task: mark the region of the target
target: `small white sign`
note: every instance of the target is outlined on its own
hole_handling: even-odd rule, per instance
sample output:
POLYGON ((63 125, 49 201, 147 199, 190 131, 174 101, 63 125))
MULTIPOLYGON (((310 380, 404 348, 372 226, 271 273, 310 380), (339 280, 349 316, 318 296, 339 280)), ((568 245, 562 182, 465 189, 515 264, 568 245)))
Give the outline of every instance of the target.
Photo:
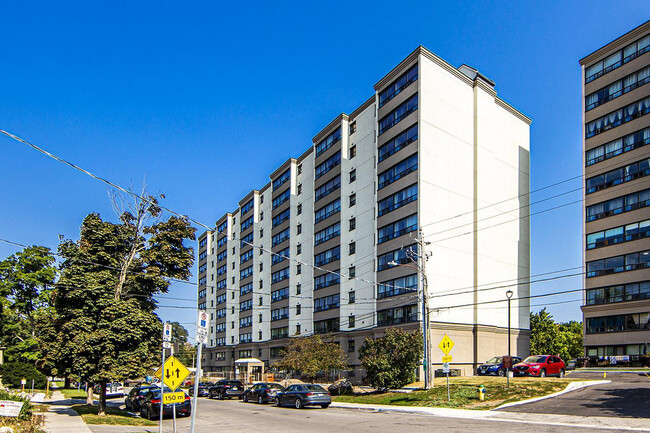
POLYGON ((207 312, 203 310, 199 310, 198 313, 197 323, 196 325, 197 341, 200 337, 199 336, 208 334, 209 318, 207 312))
POLYGON ((166 349, 171 349, 172 347, 172 343, 167 341, 163 341, 163 348, 166 349))
POLYGON ((26 385, 27 383, 26 379, 21 379, 21 385, 26 385))
POLYGON ((15 417, 19 416, 21 410, 24 403, 23 402, 4 400, 0 400, 0 416, 15 417))
POLYGON ((443 363, 443 373, 449 373, 450 371, 450 364, 448 362, 444 362, 446 363, 443 363))
POLYGON ((167 322, 164 324, 163 337, 163 341, 170 342, 172 338, 172 324, 167 322))

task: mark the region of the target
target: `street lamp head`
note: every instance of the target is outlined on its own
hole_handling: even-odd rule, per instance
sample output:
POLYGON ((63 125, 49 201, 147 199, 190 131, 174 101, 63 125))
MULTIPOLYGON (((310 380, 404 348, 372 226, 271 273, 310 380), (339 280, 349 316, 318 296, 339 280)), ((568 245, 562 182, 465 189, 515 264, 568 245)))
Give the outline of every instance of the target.
POLYGON ((506 292, 506 296, 508 299, 512 298, 513 294, 513 291, 509 290, 506 292))

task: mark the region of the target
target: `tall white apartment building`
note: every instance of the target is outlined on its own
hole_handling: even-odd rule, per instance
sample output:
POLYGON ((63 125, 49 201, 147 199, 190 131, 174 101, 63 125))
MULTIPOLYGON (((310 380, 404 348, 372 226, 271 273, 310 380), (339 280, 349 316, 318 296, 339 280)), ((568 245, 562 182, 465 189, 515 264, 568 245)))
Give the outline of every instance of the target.
POLYGON ((245 195, 232 212, 218 218, 215 229, 199 237, 199 308, 207 310, 212 317, 204 367, 206 371, 234 371, 235 359, 256 357, 271 367, 291 338, 319 333, 330 333, 348 354, 351 366, 350 376, 361 379, 358 349, 366 338, 380 337, 387 328, 422 329, 422 279, 408 251, 418 252, 416 242, 421 233, 430 257, 426 264, 433 368, 442 363, 436 345, 445 333, 454 340, 453 365, 468 374, 490 356, 507 354, 508 317, 506 291, 512 289, 512 355, 526 356, 529 350, 529 271, 530 265, 529 204, 529 119, 497 96, 493 82, 468 65, 456 68, 420 46, 375 85, 373 96, 350 114, 340 114, 314 137, 310 146, 299 158, 289 158, 271 174, 269 183, 245 195))

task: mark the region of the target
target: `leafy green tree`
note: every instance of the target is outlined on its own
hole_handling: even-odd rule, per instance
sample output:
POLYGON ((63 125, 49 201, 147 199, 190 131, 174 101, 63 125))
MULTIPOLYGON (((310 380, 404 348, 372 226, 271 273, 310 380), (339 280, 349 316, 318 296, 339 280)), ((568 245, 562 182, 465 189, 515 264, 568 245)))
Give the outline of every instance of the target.
POLYGON ((177 343, 181 346, 188 341, 188 332, 179 322, 175 321, 176 322, 171 322, 172 328, 172 342, 177 343))
POLYGON ((12 255, 0 263, 0 340, 7 348, 5 353, 8 361, 29 363, 40 366, 43 361, 43 355, 40 349, 39 336, 39 323, 42 309, 47 308, 50 300, 50 289, 56 278, 56 273, 55 261, 48 248, 37 246, 27 247, 22 251, 12 255))
POLYGON ((388 328, 383 337, 375 339, 366 339, 359 351, 359 356, 363 367, 366 371, 367 377, 370 383, 377 388, 400 388, 415 380, 415 370, 421 362, 423 352, 422 345, 422 335, 420 331, 408 332, 398 328, 388 328))
POLYGON ((61 277, 53 295, 54 318, 57 332, 53 338, 50 355, 59 375, 77 374, 92 384, 100 384, 99 413, 103 415, 106 407, 105 383, 146 375, 157 362, 161 345, 162 323, 155 313, 156 305, 154 295, 167 292, 170 278, 188 280, 194 255, 192 248, 183 245, 184 240, 195 240, 195 231, 186 220, 172 216, 163 222, 156 197, 148 196, 149 201, 139 201, 121 214, 119 223, 106 222, 96 213, 89 214, 83 221, 79 241, 64 241, 58 249, 64 260, 61 265, 61 277))
POLYGON ((583 351, 582 342, 582 326, 580 322, 556 323, 550 313, 544 308, 536 313, 531 313, 530 323, 531 329, 530 347, 532 355, 547 355, 549 354, 558 355, 565 361, 582 356, 583 351))
POLYGON ((9 362, 0 366, 0 371, 2 374, 2 380, 5 385, 10 385, 17 389, 21 389, 21 380, 24 378, 27 382, 26 388, 31 387, 31 380, 34 380, 34 387, 37 389, 45 389, 47 377, 36 368, 33 364, 18 362, 9 362))
POLYGON ((277 365, 278 367, 301 374, 309 380, 313 381, 319 371, 342 370, 348 368, 347 356, 339 344, 331 341, 323 341, 320 335, 316 334, 305 337, 295 337, 285 349, 283 358, 277 365))

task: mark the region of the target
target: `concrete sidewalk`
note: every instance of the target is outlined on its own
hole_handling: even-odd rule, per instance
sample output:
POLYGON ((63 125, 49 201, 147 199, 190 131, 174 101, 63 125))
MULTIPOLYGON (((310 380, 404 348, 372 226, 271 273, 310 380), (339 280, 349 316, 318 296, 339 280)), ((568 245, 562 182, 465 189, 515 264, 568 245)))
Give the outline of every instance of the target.
POLYGON ((92 433, 90 429, 79 415, 70 407, 74 402, 70 399, 66 399, 64 395, 58 390, 54 390, 51 398, 45 400, 43 403, 49 405, 49 409, 45 416, 45 423, 44 428, 47 433, 92 433))

